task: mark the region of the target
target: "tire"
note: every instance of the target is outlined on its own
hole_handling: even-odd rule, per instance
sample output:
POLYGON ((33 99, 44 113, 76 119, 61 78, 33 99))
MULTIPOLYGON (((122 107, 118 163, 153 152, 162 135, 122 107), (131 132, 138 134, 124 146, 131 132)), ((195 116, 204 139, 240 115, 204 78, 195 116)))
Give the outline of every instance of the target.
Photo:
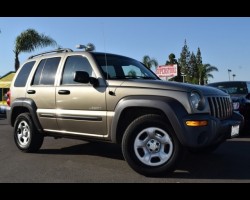
POLYGON ((170 126, 158 115, 152 114, 148 114, 140 117, 133 121, 127 128, 124 134, 122 141, 122 149, 123 155, 130 167, 140 174, 151 177, 155 177, 162 176, 166 175, 174 170, 177 163, 181 157, 183 148, 180 143, 175 134, 171 126, 170 126))
POLYGON ((37 152, 39 150, 43 143, 43 139, 44 139, 43 135, 37 131, 35 126, 33 122, 29 113, 21 113, 17 118, 14 125, 14 140, 16 145, 21 151, 29 153, 33 152, 37 152))

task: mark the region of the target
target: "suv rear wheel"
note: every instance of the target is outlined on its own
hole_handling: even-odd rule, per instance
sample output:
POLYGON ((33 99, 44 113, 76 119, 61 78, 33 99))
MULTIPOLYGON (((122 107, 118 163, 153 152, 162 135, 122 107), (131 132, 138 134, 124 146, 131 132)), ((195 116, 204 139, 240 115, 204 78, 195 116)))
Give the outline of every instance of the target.
POLYGON ((125 159, 132 168, 139 173, 148 176, 160 176, 165 175, 173 170, 181 156, 182 150, 183 149, 174 132, 172 128, 164 122, 163 123, 162 118, 158 115, 151 114, 149 115, 145 115, 138 118, 131 123, 126 130, 122 142, 122 148, 123 154, 125 159))
POLYGON ((39 150, 42 145, 44 137, 38 132, 37 131, 29 113, 21 113, 17 118, 14 125, 14 140, 16 144, 19 149, 25 152, 35 152, 39 150))

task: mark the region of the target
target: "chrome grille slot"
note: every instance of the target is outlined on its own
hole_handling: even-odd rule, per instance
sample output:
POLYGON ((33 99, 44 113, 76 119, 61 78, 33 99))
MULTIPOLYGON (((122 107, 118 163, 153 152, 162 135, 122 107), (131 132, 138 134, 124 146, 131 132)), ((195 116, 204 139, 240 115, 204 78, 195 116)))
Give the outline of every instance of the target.
POLYGON ((210 110, 211 115, 219 119, 224 119, 229 118, 232 114, 233 110, 232 108, 232 104, 230 98, 231 97, 208 97, 208 99, 210 110))

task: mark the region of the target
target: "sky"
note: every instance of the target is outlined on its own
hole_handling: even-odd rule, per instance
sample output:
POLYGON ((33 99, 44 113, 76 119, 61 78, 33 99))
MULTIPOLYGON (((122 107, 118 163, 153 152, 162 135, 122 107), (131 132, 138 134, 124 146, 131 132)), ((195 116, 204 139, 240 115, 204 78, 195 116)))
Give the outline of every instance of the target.
MULTIPOLYGON (((233 80, 233 74, 235 74, 234 80, 248 80, 250 75, 250 17, 0 17, 0 77, 6 74, 10 71, 14 71, 14 53, 13 53, 16 37, 22 32, 29 28, 35 29, 37 31, 53 38, 61 47, 76 50, 76 45, 81 44, 94 43, 97 52, 105 52, 118 54, 130 57, 142 61, 143 55, 148 55, 158 61, 159 65, 164 65, 170 53, 174 53, 177 59, 179 58, 185 39, 190 51, 196 54, 198 47, 200 48, 203 62, 204 64, 208 63, 217 67, 219 71, 212 73, 215 78, 207 80, 209 83, 221 81, 233 80), (230 68, 230 73, 227 72, 230 68)), ((21 53, 19 59, 21 64, 30 56, 44 51, 53 50, 53 46, 44 48, 39 48, 33 52, 29 53, 21 53)))

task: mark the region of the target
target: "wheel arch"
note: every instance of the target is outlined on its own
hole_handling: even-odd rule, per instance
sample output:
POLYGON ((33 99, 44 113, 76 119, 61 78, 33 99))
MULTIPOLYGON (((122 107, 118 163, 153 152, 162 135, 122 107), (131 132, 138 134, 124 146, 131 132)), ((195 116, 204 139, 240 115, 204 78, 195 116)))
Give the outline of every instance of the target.
POLYGON ((26 98, 18 98, 12 103, 11 107, 10 120, 11 126, 15 126, 14 125, 16 119, 19 114, 27 112, 30 113, 31 117, 38 132, 42 132, 42 128, 39 121, 36 113, 37 109, 37 107, 35 103, 32 99, 26 98))
POLYGON ((182 127, 183 125, 182 120, 182 116, 186 115, 187 112, 180 102, 175 99, 167 97, 151 96, 134 96, 130 97, 127 97, 121 100, 117 105, 115 109, 115 114, 112 122, 111 129, 111 138, 112 142, 117 143, 121 143, 122 138, 126 128, 132 121, 139 117, 143 115, 150 114, 157 114, 163 117, 164 120, 172 127, 176 134, 180 142, 183 143, 184 139, 182 135, 184 130, 182 127))

